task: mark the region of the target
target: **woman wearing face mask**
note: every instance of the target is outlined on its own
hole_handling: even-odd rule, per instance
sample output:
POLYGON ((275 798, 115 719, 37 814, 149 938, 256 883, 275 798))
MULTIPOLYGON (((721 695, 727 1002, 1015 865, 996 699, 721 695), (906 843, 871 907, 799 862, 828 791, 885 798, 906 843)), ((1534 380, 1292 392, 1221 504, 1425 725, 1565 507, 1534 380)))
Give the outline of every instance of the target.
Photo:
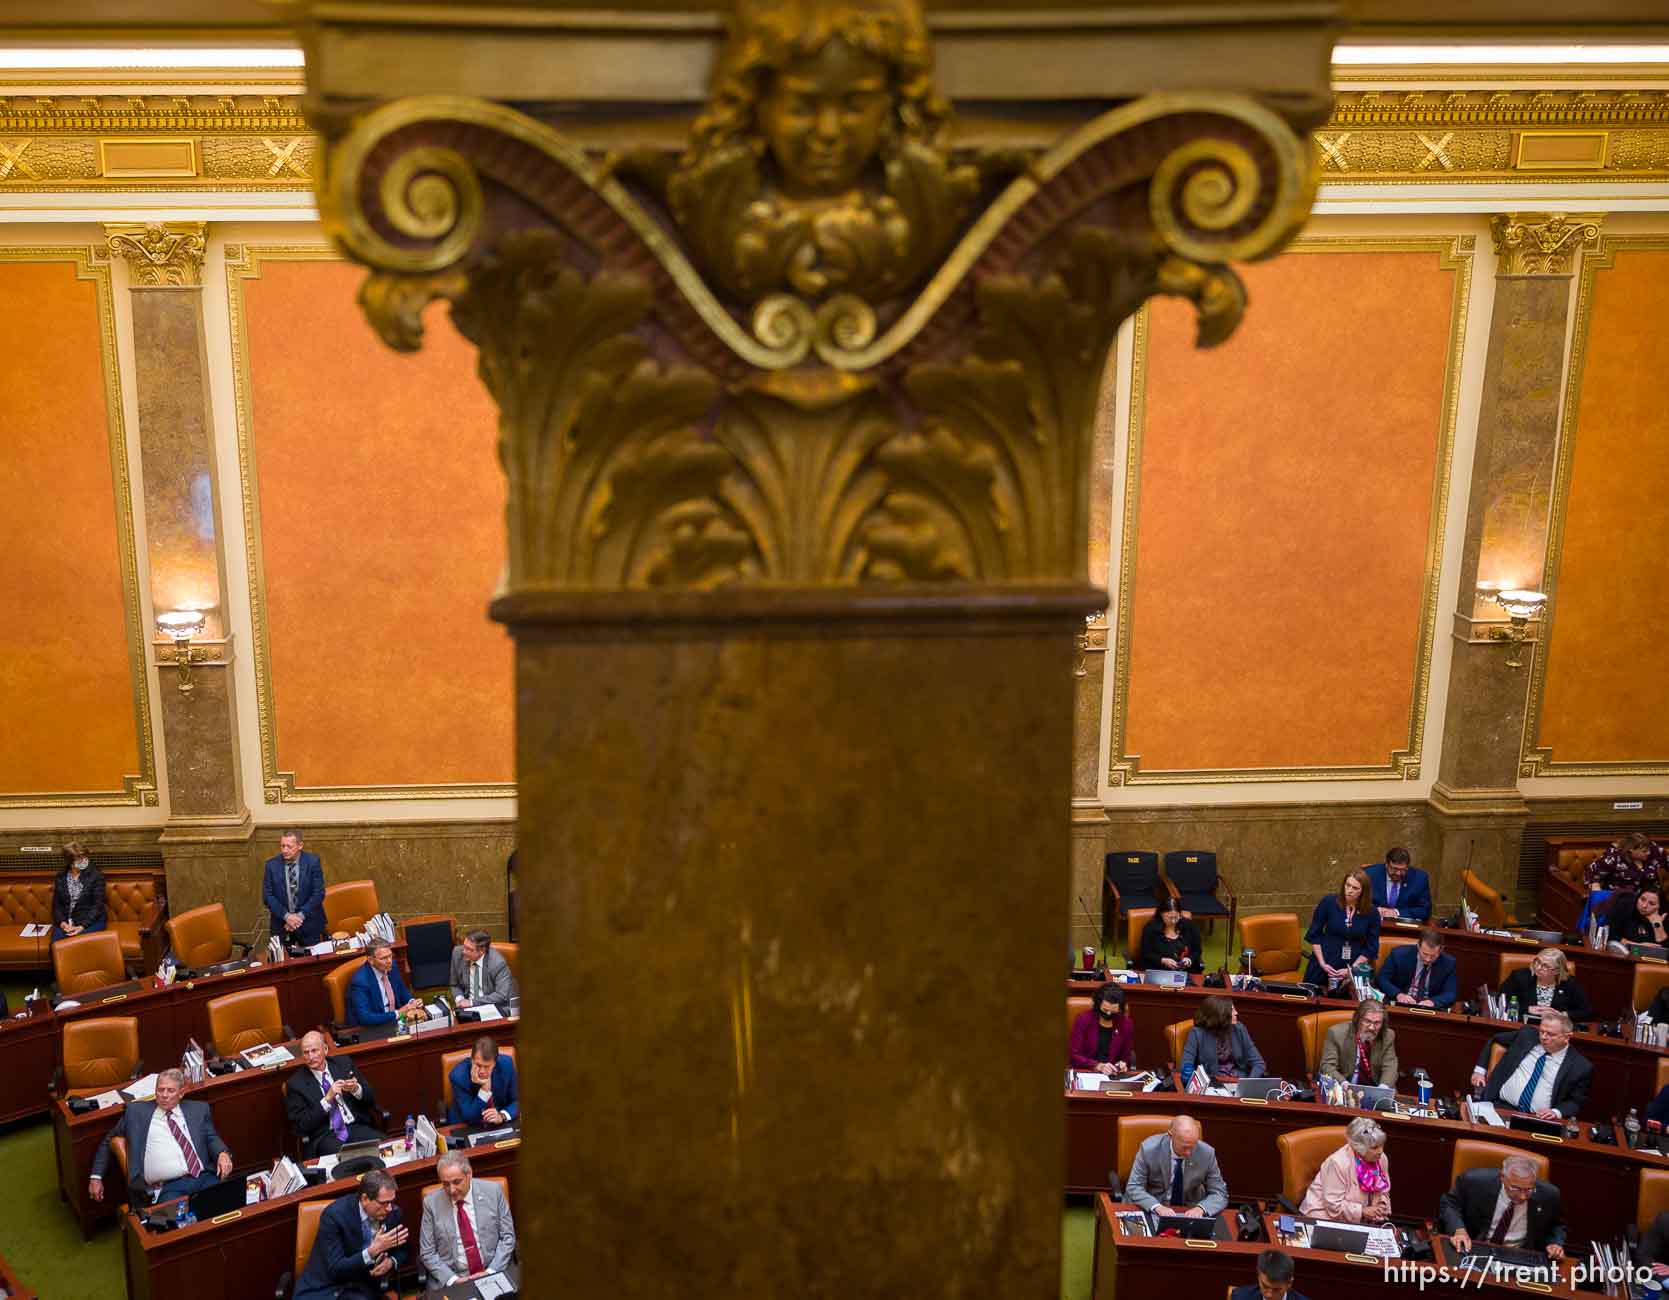
POLYGON ((1082 1071, 1097 1071, 1105 1075, 1116 1076, 1129 1072, 1133 1064, 1133 1021, 1124 1012, 1124 994, 1119 984, 1106 984, 1097 991, 1091 1008, 1078 1016, 1072 1028, 1069 1051, 1072 1068, 1082 1071))
POLYGON ((81 934, 103 930, 107 927, 106 886, 101 871, 91 864, 86 850, 79 842, 71 841, 62 849, 65 865, 54 881, 52 916, 53 924, 49 942, 81 934))

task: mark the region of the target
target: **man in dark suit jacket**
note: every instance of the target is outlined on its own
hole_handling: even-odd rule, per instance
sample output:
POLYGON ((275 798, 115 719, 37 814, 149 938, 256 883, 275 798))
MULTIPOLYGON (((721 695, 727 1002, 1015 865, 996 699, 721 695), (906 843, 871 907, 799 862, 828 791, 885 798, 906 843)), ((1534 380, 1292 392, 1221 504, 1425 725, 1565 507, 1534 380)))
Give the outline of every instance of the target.
POLYGON ((232 1156, 214 1128, 210 1107, 204 1102, 182 1100, 184 1077, 179 1069, 165 1069, 158 1074, 154 1101, 129 1102, 116 1126, 102 1138, 93 1158, 88 1191, 93 1201, 102 1201, 112 1138, 122 1136, 126 1141, 130 1203, 136 1207, 202 1190, 232 1173, 232 1156))
POLYGON ((1266 1249, 1259 1254, 1257 1261, 1257 1283, 1234 1288, 1229 1300, 1307 1300, 1293 1288, 1294 1262, 1290 1256, 1278 1249, 1266 1249))
POLYGON ((1382 920, 1388 922, 1397 920, 1425 922, 1430 919, 1433 906, 1427 872, 1410 866, 1410 856, 1406 848, 1394 847, 1386 851, 1386 861, 1365 867, 1372 888, 1373 904, 1380 912, 1382 920))
POLYGON ((394 961, 392 946, 383 941, 373 941, 368 947, 366 960, 355 973, 348 984, 348 1017, 350 1024, 368 1026, 387 1024, 421 1011, 422 1001, 412 997, 394 961))
POLYGON ((1526 1156, 1510 1156, 1499 1169, 1477 1168, 1466 1171, 1440 1199, 1439 1220, 1442 1230, 1452 1235, 1456 1248, 1465 1253, 1474 1240, 1494 1242, 1531 1251, 1544 1251, 1551 1259, 1563 1258, 1566 1232, 1560 1194, 1555 1185, 1537 1179, 1535 1162, 1526 1156))
POLYGON ((378 1140, 385 1136, 376 1123, 377 1109, 371 1084, 360 1076, 352 1060, 346 1056, 331 1057, 325 1035, 312 1030, 301 1039, 305 1067, 292 1073, 286 1083, 285 1106, 290 1126, 303 1143, 303 1154, 310 1158, 317 1155, 333 1154, 349 1143, 378 1140), (327 1085, 321 1081, 321 1073, 330 1081, 327 1085))
POLYGON ((1484 1084, 1483 1101, 1500 1102, 1550 1120, 1577 1116, 1585 1102, 1592 1082, 1593 1065, 1569 1045, 1571 1022, 1565 1012, 1549 1009, 1543 1012, 1539 1025, 1495 1035, 1485 1046, 1471 1077, 1473 1085, 1484 1084), (1500 1043, 1507 1049, 1493 1072, 1486 1073, 1488 1050, 1493 1043, 1500 1043), (1533 1085, 1535 1096, 1526 1100, 1525 1094, 1533 1085), (1552 1075, 1550 1092, 1547 1076, 1552 1075))
POLYGON ((361 1176, 358 1192, 338 1198, 321 1216, 317 1234, 305 1270, 296 1281, 293 1300, 380 1300, 406 1259, 408 1231, 402 1226, 395 1179, 386 1170, 373 1169, 361 1176))
POLYGON ((303 850, 300 833, 286 830, 280 837, 280 853, 264 862, 263 900, 269 911, 271 933, 297 944, 312 945, 322 941, 326 923, 323 909, 324 877, 321 862, 317 855, 303 850))
POLYGON ((1419 1005, 1447 1011, 1457 998, 1457 960, 1443 951, 1444 939, 1441 930, 1429 928, 1422 932, 1418 945, 1401 945, 1384 957, 1375 982, 1388 1001, 1403 1005, 1419 1005))

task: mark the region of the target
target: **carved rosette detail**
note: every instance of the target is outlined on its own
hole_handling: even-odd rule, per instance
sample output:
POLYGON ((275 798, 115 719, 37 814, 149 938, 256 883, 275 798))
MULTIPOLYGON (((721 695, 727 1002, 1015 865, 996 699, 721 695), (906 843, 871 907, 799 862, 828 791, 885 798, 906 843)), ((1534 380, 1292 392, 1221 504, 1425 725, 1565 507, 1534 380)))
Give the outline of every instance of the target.
POLYGON ((1307 217, 1316 178, 1308 144, 1270 109, 1231 94, 1160 95, 1106 112, 1018 169, 1010 159, 950 157, 936 142, 947 108, 932 94, 925 34, 915 0, 756 0, 743 9, 758 26, 722 59, 713 102, 682 159, 593 159, 548 127, 503 106, 449 97, 399 101, 367 113, 331 148, 319 199, 326 225, 348 254, 373 269, 360 301, 390 347, 419 347, 425 306, 446 298, 501 412, 501 455, 509 480, 510 586, 580 589, 901 583, 1082 581, 1087 562, 1087 461, 1105 361, 1120 323, 1156 293, 1193 301, 1201 347, 1227 339, 1245 311, 1245 290, 1227 263, 1275 254, 1307 217), (820 15, 813 40, 770 26, 788 12, 820 15), (540 210, 547 229, 499 229, 497 212, 540 210))
POLYGON ((1526 276, 1567 276, 1573 274, 1577 252, 1596 247, 1603 215, 1529 214, 1512 213, 1491 216, 1490 227, 1495 251, 1498 258, 1498 274, 1526 276))
POLYGON ((123 258, 129 265, 135 287, 193 287, 201 285, 202 268, 206 251, 206 224, 201 222, 172 222, 144 224, 106 224, 109 253, 123 258))

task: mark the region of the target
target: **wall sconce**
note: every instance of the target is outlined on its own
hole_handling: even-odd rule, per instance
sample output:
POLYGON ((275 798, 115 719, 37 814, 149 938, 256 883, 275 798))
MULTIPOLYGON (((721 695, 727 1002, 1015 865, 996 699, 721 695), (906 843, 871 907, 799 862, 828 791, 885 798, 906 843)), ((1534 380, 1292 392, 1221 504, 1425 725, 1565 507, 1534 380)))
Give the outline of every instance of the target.
POLYGON ((191 679, 191 665, 198 655, 191 645, 192 638, 203 630, 207 618, 202 610, 174 610, 158 614, 155 621, 159 632, 174 642, 173 661, 178 669, 178 689, 183 694, 190 694, 195 687, 191 679))
POLYGON ((1508 642, 1509 648, 1506 666, 1515 669, 1523 666, 1522 648, 1529 637, 1528 624, 1540 615, 1548 602, 1548 596, 1543 592, 1525 589, 1512 588, 1501 590, 1479 590, 1504 610, 1509 618, 1509 627, 1492 627, 1488 632, 1489 640, 1508 642))
POLYGON ((1085 615, 1085 626, 1078 638, 1078 653, 1073 672, 1075 678, 1083 678, 1089 675, 1088 655, 1094 647, 1093 632, 1100 615, 1096 613, 1085 615))

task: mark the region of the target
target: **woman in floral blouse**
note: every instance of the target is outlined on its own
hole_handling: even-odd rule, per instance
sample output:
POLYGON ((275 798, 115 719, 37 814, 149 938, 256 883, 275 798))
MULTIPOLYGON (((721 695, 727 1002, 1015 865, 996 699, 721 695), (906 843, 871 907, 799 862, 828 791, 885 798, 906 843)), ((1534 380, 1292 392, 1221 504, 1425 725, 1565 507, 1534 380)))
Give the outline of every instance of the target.
POLYGON ((1662 848, 1641 832, 1631 832, 1614 844, 1600 857, 1591 862, 1584 871, 1585 882, 1590 891, 1630 890, 1637 893, 1643 888, 1657 888, 1661 874, 1669 874, 1669 857, 1662 848))

